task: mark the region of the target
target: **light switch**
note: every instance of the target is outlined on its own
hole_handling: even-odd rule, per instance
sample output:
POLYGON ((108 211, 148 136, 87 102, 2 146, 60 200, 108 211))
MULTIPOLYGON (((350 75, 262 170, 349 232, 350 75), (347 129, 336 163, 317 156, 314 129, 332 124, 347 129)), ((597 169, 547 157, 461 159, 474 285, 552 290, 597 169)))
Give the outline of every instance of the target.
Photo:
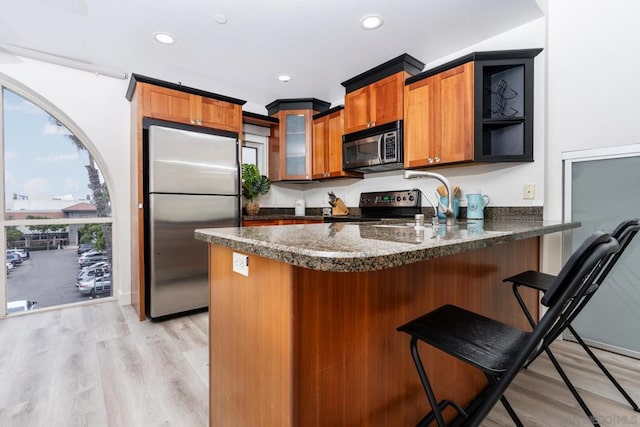
POLYGON ((535 199, 535 184, 526 184, 524 185, 523 194, 523 199, 535 199))

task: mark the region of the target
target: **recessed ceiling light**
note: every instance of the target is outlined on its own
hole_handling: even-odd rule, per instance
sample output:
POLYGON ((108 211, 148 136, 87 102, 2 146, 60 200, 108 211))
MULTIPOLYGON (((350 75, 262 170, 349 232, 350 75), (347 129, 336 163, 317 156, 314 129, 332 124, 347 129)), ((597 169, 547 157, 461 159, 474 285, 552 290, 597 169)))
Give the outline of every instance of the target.
POLYGON ((227 22, 227 18, 225 15, 221 14, 216 14, 214 17, 215 21, 219 24, 224 24, 227 22))
POLYGON ((154 32, 154 37, 157 42, 164 44, 172 44, 176 41, 175 40, 173 36, 167 33, 161 32, 156 32, 155 34, 154 32))
POLYGON ((378 15, 373 14, 369 14, 369 15, 364 16, 360 21, 361 28, 367 30, 371 30, 379 28, 383 23, 383 22, 382 18, 378 15))
POLYGON ((283 75, 278 75, 278 79, 282 82, 286 82, 290 81, 291 77, 289 75, 281 74, 283 75))

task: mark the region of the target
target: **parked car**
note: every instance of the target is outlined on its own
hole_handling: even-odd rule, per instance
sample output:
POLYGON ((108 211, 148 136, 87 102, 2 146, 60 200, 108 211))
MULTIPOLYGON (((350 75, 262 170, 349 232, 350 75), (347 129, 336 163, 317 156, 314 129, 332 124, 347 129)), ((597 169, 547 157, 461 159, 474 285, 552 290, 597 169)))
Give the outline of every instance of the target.
POLYGON ((91 266, 99 262, 109 262, 110 260, 108 256, 106 255, 101 254, 98 254, 90 256, 83 258, 80 262, 80 267, 83 268, 89 266, 91 266))
POLYGON ((15 248, 11 249, 7 249, 7 252, 11 252, 15 253, 19 255, 24 259, 29 258, 30 256, 29 251, 25 249, 22 249, 15 248))
POLYGON ((78 261, 79 259, 79 263, 82 262, 83 259, 90 256, 99 255, 103 255, 105 254, 101 251, 95 250, 96 249, 92 249, 90 250, 85 252, 81 254, 80 255, 78 261))
POLYGON ((7 262, 11 262, 14 266, 22 264, 22 257, 16 253, 7 251, 6 254, 6 258, 7 262))
POLYGON ((109 262, 103 261, 99 262, 83 268, 82 267, 76 278, 76 286, 79 286, 80 282, 94 277, 95 276, 102 276, 109 275, 111 270, 111 266, 109 262))
POLYGON ((92 243, 83 243, 78 246, 77 253, 78 255, 85 253, 94 249, 94 244, 92 243))
POLYGON ((78 289, 81 294, 86 295, 90 295, 93 297, 100 295, 111 295, 111 278, 110 274, 105 276, 99 277, 96 278, 92 277, 86 280, 82 281, 78 284, 78 289))
POLYGON ((7 313, 9 314, 18 312, 27 311, 33 310, 37 302, 28 300, 19 300, 7 302, 7 313))

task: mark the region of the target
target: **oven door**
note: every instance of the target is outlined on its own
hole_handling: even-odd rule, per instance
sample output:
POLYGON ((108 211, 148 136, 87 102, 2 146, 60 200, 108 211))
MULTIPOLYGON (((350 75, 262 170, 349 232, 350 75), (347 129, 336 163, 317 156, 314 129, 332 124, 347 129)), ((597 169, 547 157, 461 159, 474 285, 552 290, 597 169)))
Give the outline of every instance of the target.
POLYGON ((376 165, 382 164, 380 148, 381 149, 383 135, 378 134, 343 143, 343 169, 345 170, 376 165))

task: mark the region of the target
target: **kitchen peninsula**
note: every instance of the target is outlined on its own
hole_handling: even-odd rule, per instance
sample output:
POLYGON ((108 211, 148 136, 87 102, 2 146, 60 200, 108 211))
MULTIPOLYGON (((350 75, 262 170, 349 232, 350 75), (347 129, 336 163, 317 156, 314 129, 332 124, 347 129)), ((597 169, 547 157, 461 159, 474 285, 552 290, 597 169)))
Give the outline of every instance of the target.
MULTIPOLYGON (((408 337, 395 331, 399 325, 448 302, 520 327, 528 326, 508 286, 501 279, 524 270, 540 268, 540 236, 579 227, 578 223, 491 220, 448 227, 417 229, 406 224, 338 223, 195 230, 195 238, 209 242, 210 294, 210 425, 317 426, 370 426, 413 425, 430 410, 410 355, 408 337)), ((449 398, 466 405, 486 384, 482 373, 446 355, 425 347, 420 350, 438 399, 449 398)), ((537 314, 538 296, 532 291, 523 297, 537 314)))

